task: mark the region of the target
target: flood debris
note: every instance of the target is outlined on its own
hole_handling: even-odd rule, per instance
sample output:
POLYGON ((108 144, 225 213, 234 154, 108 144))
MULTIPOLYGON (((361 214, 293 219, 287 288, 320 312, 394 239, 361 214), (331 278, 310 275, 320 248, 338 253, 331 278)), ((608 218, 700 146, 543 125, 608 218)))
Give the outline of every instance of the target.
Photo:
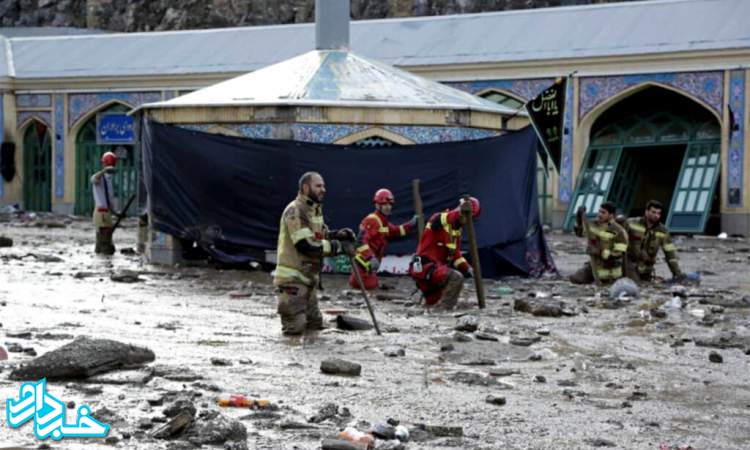
POLYGON ((360 331, 369 330, 373 328, 373 326, 371 322, 355 317, 349 315, 341 314, 336 316, 336 324, 337 328, 343 330, 360 331))
POLYGON ((359 376, 361 373, 361 365, 359 364, 336 358, 330 358, 321 362, 320 369, 323 373, 330 375, 359 376))
POLYGON ((155 360, 155 355, 150 349, 106 339, 96 339, 85 336, 81 336, 69 343, 55 350, 49 352, 31 361, 12 371, 9 378, 13 380, 38 380, 45 378, 50 380, 63 379, 76 379, 87 378, 97 374, 123 369, 140 367, 155 360))
POLYGON ((12 247, 13 245, 13 239, 4 236, 0 236, 0 248, 3 247, 12 247))

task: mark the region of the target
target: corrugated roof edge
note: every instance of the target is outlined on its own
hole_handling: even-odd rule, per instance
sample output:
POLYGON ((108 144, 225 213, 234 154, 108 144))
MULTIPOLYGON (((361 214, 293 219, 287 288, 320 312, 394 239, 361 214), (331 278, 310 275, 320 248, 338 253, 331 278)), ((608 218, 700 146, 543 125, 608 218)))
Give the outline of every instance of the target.
MULTIPOLYGON (((634 3, 651 6, 674 3, 696 3, 708 1, 718 2, 722 0, 638 0, 634 1, 623 1, 616 3, 564 6, 489 12, 411 17, 358 20, 350 22, 353 27, 358 24, 452 20, 478 17, 485 18, 489 16, 512 15, 530 15, 557 10, 564 12, 573 12, 581 10, 587 10, 613 8, 632 7, 634 3)), ((314 27, 314 22, 304 23, 244 26, 220 28, 156 31, 91 33, 93 34, 28 37, 14 37, 9 39, 16 41, 75 39, 100 38, 104 37, 115 38, 145 36, 202 33, 222 33, 243 30, 256 30, 288 28, 301 28, 314 27)))

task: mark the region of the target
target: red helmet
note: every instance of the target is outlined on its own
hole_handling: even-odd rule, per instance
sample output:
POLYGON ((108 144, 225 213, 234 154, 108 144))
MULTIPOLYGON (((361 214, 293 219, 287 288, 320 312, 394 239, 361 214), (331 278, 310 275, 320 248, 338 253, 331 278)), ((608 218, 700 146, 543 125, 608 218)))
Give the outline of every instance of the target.
POLYGON ((391 191, 385 188, 381 188, 374 193, 373 200, 374 204, 391 204, 395 202, 394 197, 391 191))
POLYGON ((115 166, 117 161, 117 156, 112 152, 107 152, 102 155, 101 160, 102 165, 107 166, 115 166))
MULTIPOLYGON (((473 218, 477 218, 480 216, 481 212, 481 208, 480 203, 478 199, 474 197, 469 197, 469 201, 471 202, 472 212, 472 214, 473 218)), ((461 199, 460 203, 462 203, 466 200, 462 199, 461 199)))

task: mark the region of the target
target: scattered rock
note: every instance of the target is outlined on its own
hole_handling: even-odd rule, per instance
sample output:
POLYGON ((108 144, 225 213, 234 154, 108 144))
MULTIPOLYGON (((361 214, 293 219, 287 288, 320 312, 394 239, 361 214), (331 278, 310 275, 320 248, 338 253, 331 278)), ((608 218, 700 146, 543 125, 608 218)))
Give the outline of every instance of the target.
POLYGON ((35 338, 39 340, 65 340, 72 339, 74 335, 62 333, 52 333, 46 332, 42 333, 36 335, 35 338))
POLYGON ((546 377, 545 377, 541 375, 537 375, 534 377, 534 381, 538 383, 546 383, 546 377))
POLYGON ((600 438, 592 438, 584 440, 593 447, 615 447, 616 445, 615 443, 606 439, 600 438))
POLYGON ((169 380, 174 381, 191 382, 203 379, 202 375, 197 374, 187 367, 183 366, 175 366, 157 365, 153 367, 153 375, 159 377, 169 380))
POLYGON ((486 375, 473 372, 468 372, 460 371, 448 376, 453 381, 463 383, 469 385, 488 386, 492 386, 504 389, 512 389, 512 386, 506 383, 500 382, 494 378, 486 375))
POLYGON ((518 346, 529 346, 540 341, 542 337, 538 336, 530 336, 522 337, 512 337, 509 342, 510 344, 518 346))
POLYGON ((486 402, 487 403, 495 405, 502 406, 506 404, 506 398, 502 396, 490 395, 488 395, 485 400, 486 402))
POLYGON ((371 434, 377 438, 387 440, 391 440, 395 439, 396 433, 396 428, 389 424, 385 424, 381 423, 375 425, 371 430, 371 434))
POLYGON ((498 337, 492 334, 480 331, 476 331, 474 334, 475 338, 479 340, 492 341, 499 341, 498 337))
POLYGON ((514 310, 531 314, 535 316, 544 317, 559 317, 563 315, 563 306, 562 302, 546 299, 519 298, 514 300, 514 310))
POLYGON ((10 238, 4 236, 0 236, 0 247, 9 247, 13 246, 13 240, 10 238))
POLYGON ((373 324, 366 320, 351 316, 342 314, 336 317, 336 324, 338 329, 356 331, 360 331, 369 330, 373 328, 373 324))
POLYGON ((214 357, 213 356, 210 360, 211 365, 216 366, 231 366, 232 362, 226 359, 214 357))
POLYGON ((750 336, 739 336, 734 332, 723 332, 712 336, 702 337, 694 337, 693 340, 696 346, 717 348, 721 349, 734 348, 739 348, 743 349, 750 348, 750 336))
POLYGON ((348 441, 339 439, 323 439, 321 446, 321 450, 361 450, 361 447, 354 444, 348 441))
POLYGON ((558 380, 557 382, 558 386, 565 387, 574 387, 578 385, 575 381, 571 380, 558 380))
POLYGON ((717 352, 713 351, 712 350, 709 354, 709 361, 713 362, 714 363, 723 363, 723 359, 722 355, 717 352))
POLYGON ((334 358, 324 360, 321 364, 320 369, 323 373, 331 375, 359 376, 361 373, 361 365, 340 359, 334 358))
POLYGON ((403 348, 396 346, 390 346, 383 349, 383 354, 388 357, 394 357, 405 356, 405 351, 403 348))
POLYGON ((399 440, 380 440, 376 443, 375 450, 405 450, 406 448, 405 444, 399 440))
POLYGON ((158 428, 151 433, 151 437, 158 439, 166 439, 177 435, 181 433, 192 423, 194 415, 194 409, 192 415, 188 410, 183 410, 162 426, 158 428))
POLYGON ((144 281, 137 272, 127 271, 123 271, 118 273, 114 273, 110 275, 110 279, 115 282, 128 283, 132 283, 144 281))
POLYGON ((97 374, 120 369, 139 367, 154 360, 155 354, 149 349, 121 343, 116 341, 104 339, 94 339, 82 336, 67 344, 47 353, 12 371, 9 378, 13 380, 25 381, 30 380, 38 380, 45 377, 50 380, 87 378, 97 374))
POLYGON ((217 411, 206 411, 205 416, 199 416, 190 428, 186 434, 187 440, 197 446, 208 445, 217 445, 235 441, 244 442, 247 440, 247 430, 245 426, 237 420, 231 419, 222 414, 217 411))
POLYGON ((540 328, 535 331, 536 333, 537 334, 541 336, 549 336, 550 334, 550 330, 546 328, 540 328))
POLYGON ((25 347, 27 348, 23 348, 23 353, 29 356, 35 357, 36 355, 37 357, 37 353, 35 349, 31 347, 25 347))
POLYGON ((473 339, 468 335, 459 331, 456 331, 453 335, 453 340, 457 342, 471 342, 473 339))
POLYGON ((190 399, 184 397, 180 397, 170 404, 164 408, 162 412, 164 416, 171 418, 176 416, 183 412, 187 412, 191 417, 195 416, 196 412, 196 408, 190 399))
POLYGON ((461 317, 460 317, 457 324, 454 328, 457 331, 469 332, 473 332, 478 329, 479 321, 477 316, 471 315, 466 315, 461 317))
POLYGON ((440 346, 440 351, 443 352, 449 352, 455 350, 455 348, 454 344, 450 343, 445 343, 440 346))
POLYGON ((520 370, 516 369, 501 368, 497 368, 495 369, 490 369, 489 374, 491 376, 499 377, 503 377, 520 374, 521 372, 520 370))
POLYGON ((421 429, 437 437, 463 437, 463 428, 460 426, 451 426, 433 425, 417 424, 416 427, 417 429, 421 429))
POLYGON ((31 339, 32 335, 33 334, 29 331, 23 331, 15 332, 7 331, 6 333, 6 337, 11 338, 29 340, 27 339, 31 339))

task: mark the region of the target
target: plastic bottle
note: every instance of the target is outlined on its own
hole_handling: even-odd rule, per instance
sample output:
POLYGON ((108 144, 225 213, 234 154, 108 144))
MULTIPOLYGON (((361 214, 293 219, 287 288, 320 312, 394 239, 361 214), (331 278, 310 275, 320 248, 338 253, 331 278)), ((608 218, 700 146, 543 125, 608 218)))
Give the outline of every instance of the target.
POLYGON ((362 432, 352 427, 347 427, 339 434, 339 438, 351 442, 362 450, 371 450, 374 446, 374 438, 371 434, 362 432))
POLYGON ((220 396, 217 400, 217 405, 223 407, 242 407, 260 409, 264 409, 270 406, 270 401, 263 399, 254 399, 241 394, 227 394, 220 396))

